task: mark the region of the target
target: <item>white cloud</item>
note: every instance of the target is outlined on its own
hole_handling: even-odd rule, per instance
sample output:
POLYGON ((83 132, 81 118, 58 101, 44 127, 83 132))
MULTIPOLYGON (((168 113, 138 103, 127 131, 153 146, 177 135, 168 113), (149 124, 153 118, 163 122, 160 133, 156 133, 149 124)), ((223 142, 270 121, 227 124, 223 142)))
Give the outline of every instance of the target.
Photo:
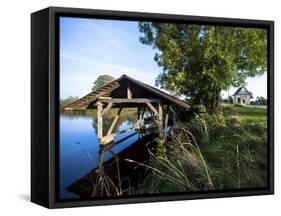
POLYGON ((72 55, 67 55, 61 54, 61 60, 67 60, 72 62, 76 67, 67 68, 61 67, 61 97, 65 98, 69 96, 76 96, 80 97, 88 94, 93 83, 99 75, 106 74, 110 75, 116 78, 120 77, 121 75, 125 74, 150 85, 154 86, 156 77, 159 71, 144 71, 123 65, 99 62, 92 59, 83 58, 72 55), (81 64, 85 66, 84 68, 81 64))

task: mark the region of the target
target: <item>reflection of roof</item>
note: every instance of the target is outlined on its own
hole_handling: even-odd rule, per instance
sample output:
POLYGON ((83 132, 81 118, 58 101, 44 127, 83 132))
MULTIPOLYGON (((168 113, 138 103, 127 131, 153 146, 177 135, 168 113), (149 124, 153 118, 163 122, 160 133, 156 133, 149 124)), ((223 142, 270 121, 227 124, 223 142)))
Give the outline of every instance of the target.
MULTIPOLYGON (((163 104, 174 104, 187 109, 191 108, 187 103, 160 90, 147 84, 141 82, 130 77, 126 75, 122 75, 121 77, 96 90, 96 91, 92 92, 87 95, 64 107, 64 109, 68 110, 72 110, 87 109, 95 108, 95 103, 99 97, 108 97, 118 99, 127 98, 127 86, 129 85, 133 95, 132 94, 133 99, 141 98, 145 98, 149 99, 151 98, 155 99, 160 99, 163 104)), ((134 106, 134 104, 130 103, 131 106, 134 106)))
POLYGON ((242 87, 239 87, 233 95, 233 96, 238 95, 252 95, 252 93, 251 92, 247 90, 245 86, 240 86, 242 87))

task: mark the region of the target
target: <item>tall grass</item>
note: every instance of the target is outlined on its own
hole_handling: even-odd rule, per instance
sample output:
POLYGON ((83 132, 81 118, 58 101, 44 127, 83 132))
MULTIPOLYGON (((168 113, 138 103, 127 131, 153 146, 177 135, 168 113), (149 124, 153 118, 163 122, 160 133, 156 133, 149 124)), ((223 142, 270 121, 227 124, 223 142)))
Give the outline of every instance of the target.
POLYGON ((197 115, 188 123, 177 125, 177 129, 172 130, 166 143, 166 155, 151 155, 152 157, 149 164, 140 164, 151 169, 151 173, 147 176, 137 190, 136 193, 178 192, 185 191, 198 191, 218 189, 234 189, 254 187, 264 187, 267 183, 267 154, 266 111, 254 110, 249 111, 247 107, 231 108, 227 108, 208 116, 206 113, 197 115), (257 115, 253 115, 251 111, 256 111, 257 115))
POLYGON ((121 196, 127 194, 131 194, 132 189, 134 188, 130 186, 130 179, 128 178, 121 178, 121 174, 119 164, 119 158, 118 156, 114 154, 113 157, 115 158, 114 163, 110 164, 112 165, 116 165, 116 176, 114 179, 108 175, 106 173, 104 167, 104 163, 103 159, 104 155, 102 152, 100 155, 100 160, 99 165, 95 172, 90 174, 92 188, 90 197, 104 197, 117 196, 121 196), (123 184, 126 180, 126 188, 124 188, 123 184))
POLYGON ((97 177, 93 183, 92 197, 109 196, 118 196, 132 194, 163 193, 172 192, 195 191, 201 191, 225 189, 235 189, 257 187, 265 187, 267 184, 267 141, 266 110, 258 110, 246 107, 231 107, 227 106, 222 108, 221 110, 211 115, 204 113, 195 115, 193 119, 186 123, 179 123, 168 135, 165 139, 161 136, 157 137, 158 151, 154 152, 150 152, 150 158, 148 162, 140 162, 127 158, 126 161, 135 165, 145 167, 149 172, 136 189, 129 185, 124 189, 123 182, 128 180, 130 184, 130 179, 121 179, 118 161, 118 156, 116 156, 116 163, 117 181, 109 178, 105 173, 101 162, 96 173, 97 177))
POLYGON ((151 170, 151 172, 136 191, 136 193, 178 192, 184 191, 207 190, 214 189, 211 173, 210 169, 202 153, 196 140, 190 131, 184 125, 180 125, 176 130, 172 130, 169 135, 166 143, 166 155, 160 154, 155 154, 151 153, 151 159, 150 164, 144 164, 128 159, 126 160, 141 166, 145 166, 151 170))

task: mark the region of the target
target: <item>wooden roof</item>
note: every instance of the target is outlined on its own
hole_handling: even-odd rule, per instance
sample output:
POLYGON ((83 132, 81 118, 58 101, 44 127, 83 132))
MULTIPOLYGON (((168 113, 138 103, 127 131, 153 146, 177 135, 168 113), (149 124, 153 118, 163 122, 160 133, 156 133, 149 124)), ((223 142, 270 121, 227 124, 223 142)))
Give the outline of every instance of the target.
POLYGON ((252 93, 251 92, 247 90, 245 86, 240 86, 242 87, 239 87, 233 95, 233 96, 240 95, 252 95, 252 93))
MULTIPOLYGON (((122 75, 121 77, 115 80, 100 88, 95 91, 88 94, 63 108, 66 110, 71 110, 92 109, 97 107, 95 103, 100 97, 104 98, 108 97, 116 99, 127 98, 127 88, 129 84, 132 93, 132 99, 142 98, 153 99, 160 99, 163 104, 174 104, 185 109, 189 109, 190 107, 187 103, 160 90, 156 88, 137 80, 130 77, 126 75, 122 75)), ((133 103, 128 104, 123 104, 121 106, 131 107, 137 105, 133 103)), ((121 104, 116 104, 115 107, 120 106, 121 104)))

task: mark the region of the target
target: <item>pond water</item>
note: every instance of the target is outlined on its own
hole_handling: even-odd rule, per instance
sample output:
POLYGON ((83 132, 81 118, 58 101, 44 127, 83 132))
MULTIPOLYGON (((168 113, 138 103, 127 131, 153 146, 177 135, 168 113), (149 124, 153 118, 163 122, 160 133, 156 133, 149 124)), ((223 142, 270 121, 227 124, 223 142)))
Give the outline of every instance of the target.
MULTIPOLYGON (((96 131, 96 121, 94 115, 84 114, 80 112, 76 114, 74 113, 69 114, 65 113, 61 113, 60 118, 60 165, 59 180, 60 185, 60 189, 59 193, 60 199, 80 198, 80 196, 67 190, 68 187, 75 182, 98 166, 100 147, 96 131)), ((132 130, 116 137, 114 142, 121 142, 113 147, 112 146, 111 152, 104 152, 104 161, 108 161, 112 156, 112 152, 118 154, 138 141, 142 137, 136 131, 132 130), (123 138, 128 137, 127 140, 123 138)), ((135 113, 131 113, 130 118, 126 118, 126 116, 118 121, 115 131, 120 131, 133 126, 137 118, 135 113)), ((104 119, 105 131, 112 121, 114 115, 108 119, 104 119)), ((143 143, 144 146, 147 143, 143 143)))

